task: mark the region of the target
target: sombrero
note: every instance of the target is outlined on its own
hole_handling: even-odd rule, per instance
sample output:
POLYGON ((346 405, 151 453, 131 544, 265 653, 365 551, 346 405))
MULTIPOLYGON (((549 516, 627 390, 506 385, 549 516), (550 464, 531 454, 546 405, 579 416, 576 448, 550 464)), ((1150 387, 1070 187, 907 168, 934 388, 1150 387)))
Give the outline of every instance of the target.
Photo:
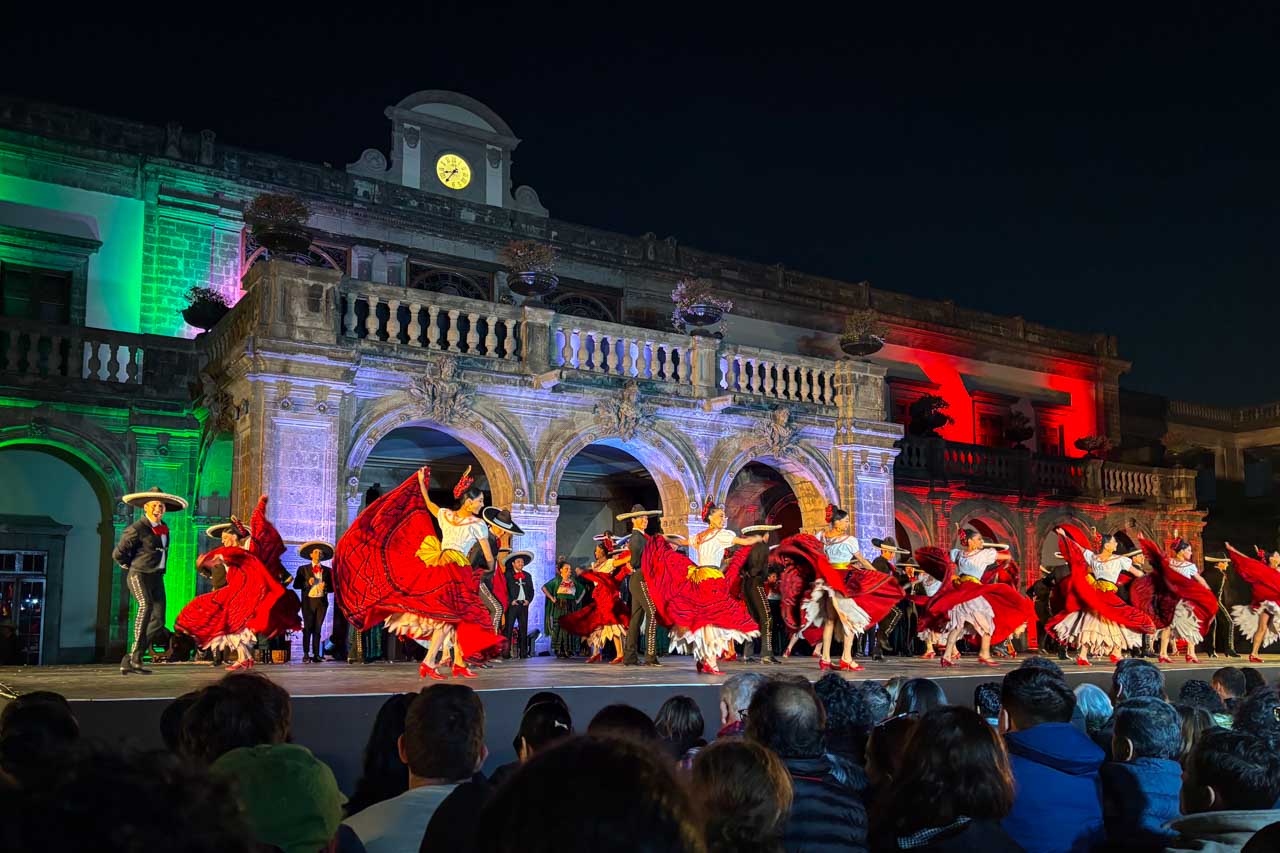
POLYGON ((874 548, 893 551, 898 554, 908 554, 912 553, 908 550, 898 547, 894 537, 887 537, 883 539, 872 538, 871 543, 874 548))
POLYGON ((188 503, 184 498, 164 492, 157 487, 153 487, 146 491, 127 494, 122 497, 120 501, 137 508, 143 508, 146 503, 157 501, 163 502, 167 511, 179 511, 187 509, 188 503))
POLYGON ((607 539, 611 541, 616 545, 624 545, 629 539, 630 534, 616 535, 606 533, 594 535, 592 541, 603 543, 607 539))
POLYGON ((640 517, 657 517, 663 514, 663 510, 647 510, 640 504, 634 504, 629 512, 617 515, 615 520, 622 521, 640 517))
POLYGON ((518 558, 524 558, 526 567, 534 561, 534 555, 531 551, 522 550, 513 552, 505 558, 503 565, 510 570, 512 561, 518 558))
POLYGON ((772 524, 758 524, 745 527, 741 530, 741 535, 746 536, 757 534, 764 534, 781 529, 782 525, 772 524))
POLYGON ((525 532, 513 521, 509 510, 490 506, 484 508, 481 512, 481 516, 484 521, 493 526, 516 535, 521 535, 525 532))
POLYGON ((331 560, 334 555, 334 547, 328 543, 318 540, 314 540, 301 544, 298 549, 298 554, 305 559, 310 560, 312 550, 318 548, 322 551, 320 561, 331 560))
POLYGON ((1205 563, 1216 563, 1231 562, 1230 558, 1226 555, 1205 555, 1204 560, 1205 563))

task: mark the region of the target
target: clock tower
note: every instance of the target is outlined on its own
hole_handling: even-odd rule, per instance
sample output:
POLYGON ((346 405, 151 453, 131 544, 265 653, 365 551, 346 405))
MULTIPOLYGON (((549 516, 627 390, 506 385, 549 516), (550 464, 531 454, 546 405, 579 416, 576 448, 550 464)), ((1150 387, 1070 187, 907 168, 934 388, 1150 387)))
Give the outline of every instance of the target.
POLYGON ((531 187, 520 187, 512 194, 510 174, 511 154, 520 142, 509 126, 491 109, 469 96, 442 90, 425 90, 412 94, 384 111, 392 123, 391 165, 378 149, 366 149, 358 161, 347 166, 350 173, 479 204, 518 210, 540 216, 549 215, 531 187))

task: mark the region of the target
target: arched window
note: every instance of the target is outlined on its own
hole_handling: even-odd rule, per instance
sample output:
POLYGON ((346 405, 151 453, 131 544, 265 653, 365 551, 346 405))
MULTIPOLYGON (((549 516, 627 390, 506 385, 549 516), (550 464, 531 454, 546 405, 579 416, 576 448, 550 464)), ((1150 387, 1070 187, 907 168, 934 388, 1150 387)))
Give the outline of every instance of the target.
POLYGON ((551 297, 548 301, 556 312, 564 315, 609 322, 617 322, 613 313, 602 301, 584 294, 567 293, 551 297))
POLYGON ((487 282, 480 282, 471 277, 454 271, 444 270, 430 270, 413 277, 409 286, 415 289, 485 301, 489 300, 489 291, 487 282))

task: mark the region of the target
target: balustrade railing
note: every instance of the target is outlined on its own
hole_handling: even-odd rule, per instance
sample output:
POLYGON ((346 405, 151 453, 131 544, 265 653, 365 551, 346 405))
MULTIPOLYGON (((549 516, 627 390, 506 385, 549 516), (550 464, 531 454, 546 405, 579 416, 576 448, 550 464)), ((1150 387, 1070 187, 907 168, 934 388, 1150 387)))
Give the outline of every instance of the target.
POLYGON ((753 395, 783 401, 801 402, 824 406, 835 406, 837 402, 835 386, 835 362, 747 347, 731 345, 723 348, 719 358, 720 387, 732 393, 753 395))
POLYGON ((552 361, 556 366, 598 374, 650 380, 679 385, 691 385, 694 381, 694 346, 690 337, 567 315, 556 315, 552 323, 552 361))
POLYGON ((521 351, 519 336, 520 312, 513 306, 422 291, 352 282, 343 288, 340 323, 342 336, 351 339, 509 361, 520 359, 521 351))

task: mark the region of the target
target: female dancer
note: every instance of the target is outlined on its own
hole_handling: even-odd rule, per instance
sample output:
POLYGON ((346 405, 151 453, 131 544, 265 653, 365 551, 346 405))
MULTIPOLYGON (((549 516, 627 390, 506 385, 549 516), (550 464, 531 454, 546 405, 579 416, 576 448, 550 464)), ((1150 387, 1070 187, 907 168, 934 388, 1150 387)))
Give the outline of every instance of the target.
POLYGON ((602 663, 602 649, 607 642, 612 641, 616 655, 611 664, 621 665, 624 661, 623 640, 630 622, 629 610, 619 594, 622 581, 631 573, 630 552, 625 546, 625 540, 614 540, 608 533, 596 537, 595 560, 590 570, 581 574, 581 580, 592 585, 591 597, 580 610, 560 617, 560 628, 572 634, 585 637, 591 650, 587 663, 602 663))
POLYGON ((483 507, 483 494, 473 487, 469 469, 452 491, 458 503, 457 510, 443 509, 430 500, 427 489, 429 468, 424 467, 398 487, 380 498, 360 515, 337 544, 333 576, 349 621, 362 631, 384 620, 388 629, 426 644, 428 650, 419 671, 421 677, 446 678, 436 670, 438 656, 452 652, 452 676, 477 677, 465 664, 467 654, 479 654, 502 641, 492 630, 491 616, 480 597, 476 577, 466 556, 474 546, 479 546, 488 565, 494 561, 488 542, 489 526, 475 514, 483 507), (431 517, 437 518, 441 534, 437 539, 431 517))
MULTIPOLYGON (((671 625, 671 650, 692 653, 700 673, 719 675, 717 660, 733 651, 735 644, 748 641, 759 635, 759 629, 742 602, 732 597, 730 587, 740 581, 740 573, 750 550, 746 548, 737 550, 722 573, 718 567, 698 566, 674 549, 664 536, 652 536, 642 552, 642 573, 646 580, 651 601, 665 622, 671 625)), ((746 544, 754 544, 757 538, 751 537, 746 544)), ((700 551, 704 557, 712 552, 700 551)))
POLYGON ((544 622, 543 631, 550 639, 553 652, 557 658, 567 659, 572 657, 578 645, 578 637, 561 626, 559 621, 561 617, 572 612, 584 590, 579 581, 574 577, 571 562, 563 559, 558 562, 557 575, 541 587, 547 601, 544 607, 544 622))
POLYGON ((1250 605, 1237 605, 1232 608, 1232 620, 1245 636, 1252 636, 1253 648, 1248 661, 1255 663, 1263 662, 1260 653, 1262 648, 1280 639, 1280 551, 1274 550, 1267 554, 1258 549, 1258 559, 1249 558, 1226 543, 1227 552, 1236 565, 1238 574, 1252 586, 1252 601, 1250 605))
POLYGON ((1141 550, 1130 554, 1117 554, 1118 540, 1115 534, 1102 535, 1098 553, 1088 549, 1083 535, 1073 528, 1057 528, 1061 552, 1065 555, 1072 572, 1067 584, 1066 608, 1045 625, 1063 645, 1077 649, 1076 665, 1090 666, 1090 654, 1107 654, 1113 664, 1119 664, 1123 650, 1142 646, 1143 636, 1155 632, 1155 625, 1150 615, 1126 603, 1118 594, 1118 583, 1122 574, 1127 573, 1141 577, 1143 572, 1133 567, 1144 562, 1141 550))
POLYGON ((701 568, 720 571, 726 550, 732 546, 742 546, 754 544, 758 538, 748 538, 740 536, 726 527, 727 517, 723 507, 708 499, 702 508, 701 517, 708 527, 693 537, 692 543, 679 535, 670 534, 665 537, 683 547, 692 547, 697 565, 701 568))
POLYGON ((1159 630, 1159 663, 1170 663, 1169 650, 1171 637, 1187 643, 1186 663, 1199 663, 1194 646, 1203 641, 1204 631, 1217 612, 1218 600, 1191 560, 1194 546, 1179 537, 1172 545, 1172 557, 1166 558, 1156 544, 1144 538, 1139 543, 1147 559, 1154 567, 1149 588, 1154 590, 1148 606, 1142 607, 1142 602, 1148 601, 1148 596, 1134 592, 1135 604, 1151 614, 1159 630))
MULTIPOLYGON (((267 496, 262 494, 251 516, 250 527, 250 538, 246 547, 268 570, 284 591, 275 601, 262 634, 267 640, 286 633, 300 631, 303 626, 301 618, 301 600, 290 587, 294 576, 282 564, 281 559, 285 552, 285 545, 278 531, 266 516, 267 496)), ((271 660, 268 649, 264 654, 267 661, 271 660)))

